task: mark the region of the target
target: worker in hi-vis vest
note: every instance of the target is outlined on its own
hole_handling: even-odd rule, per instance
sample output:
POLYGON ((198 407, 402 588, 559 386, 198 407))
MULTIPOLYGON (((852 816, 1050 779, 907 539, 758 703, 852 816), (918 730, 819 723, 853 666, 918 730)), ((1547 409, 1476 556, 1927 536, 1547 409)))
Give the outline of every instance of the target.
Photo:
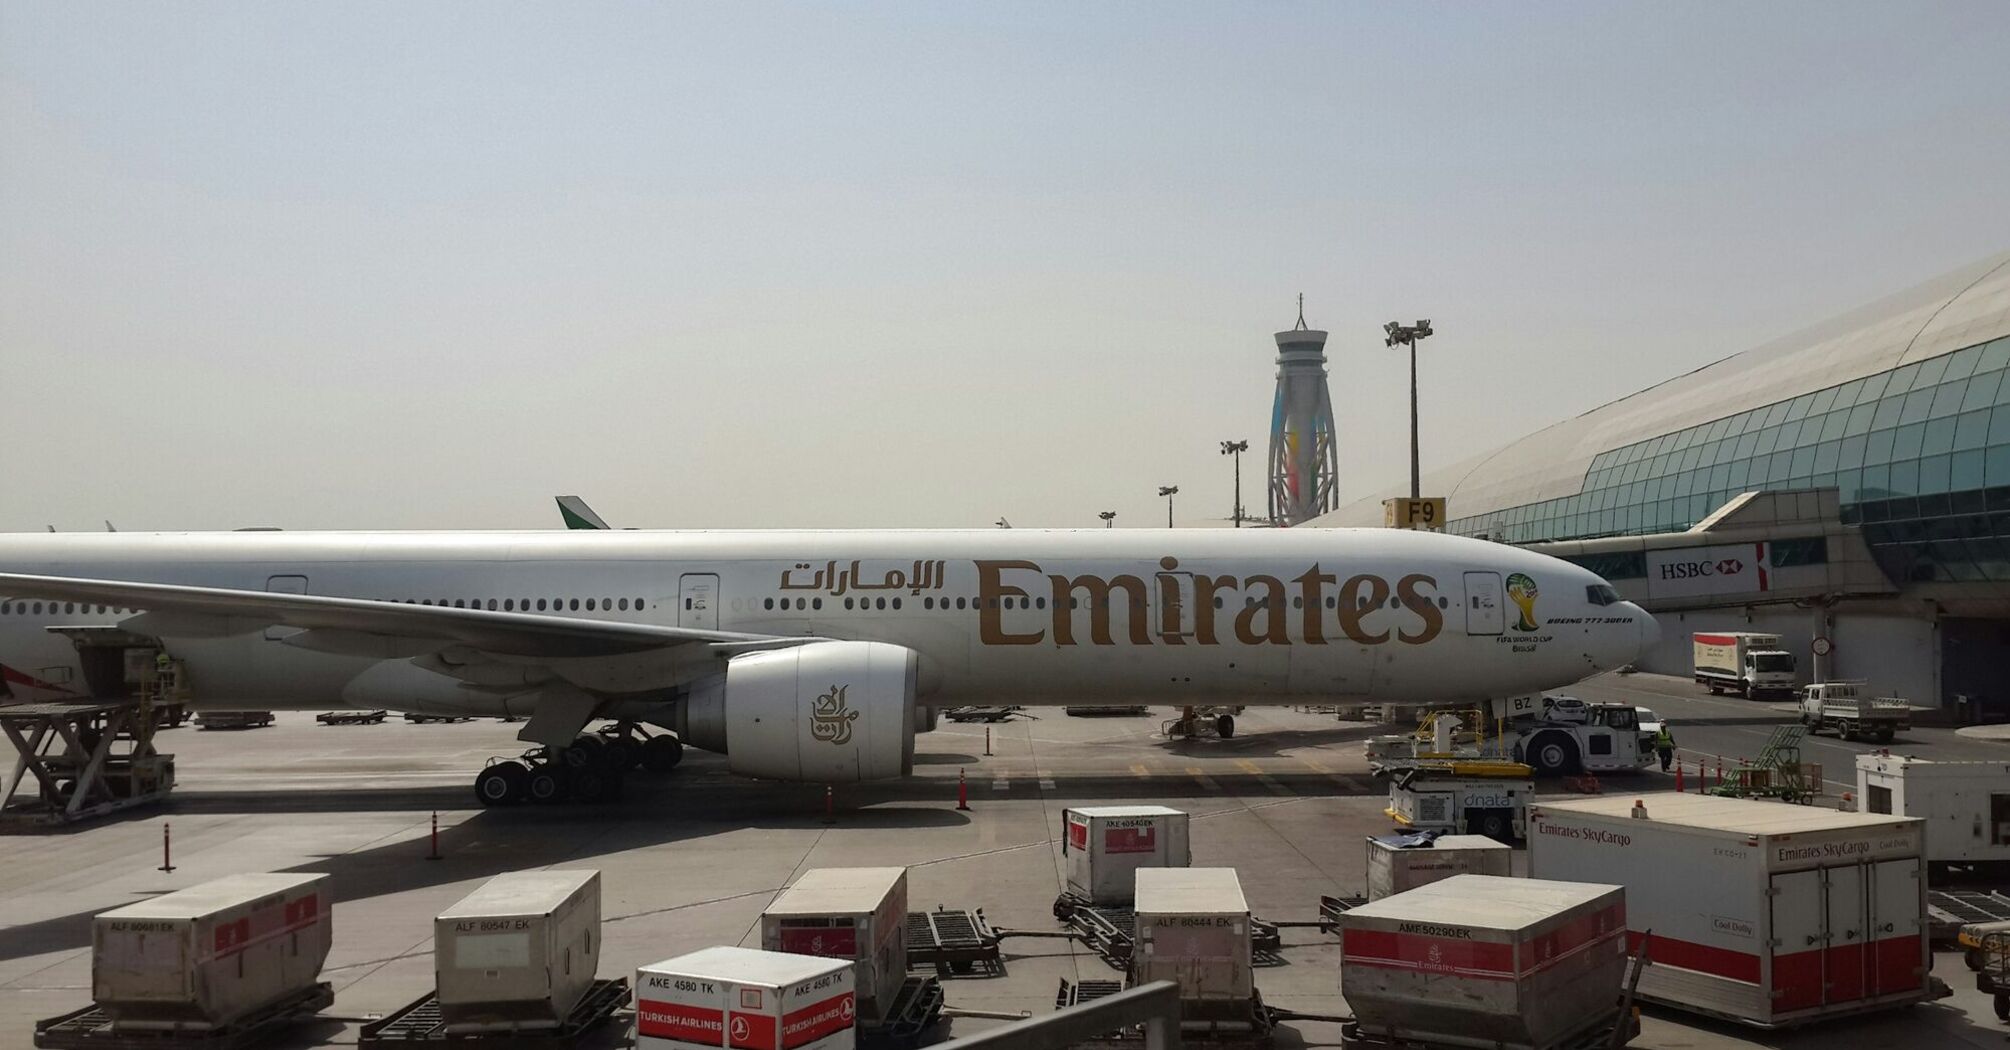
POLYGON ((1653 745, 1659 759, 1661 770, 1666 773, 1670 768, 1674 753, 1675 743, 1664 722, 1654 735, 1653 745))

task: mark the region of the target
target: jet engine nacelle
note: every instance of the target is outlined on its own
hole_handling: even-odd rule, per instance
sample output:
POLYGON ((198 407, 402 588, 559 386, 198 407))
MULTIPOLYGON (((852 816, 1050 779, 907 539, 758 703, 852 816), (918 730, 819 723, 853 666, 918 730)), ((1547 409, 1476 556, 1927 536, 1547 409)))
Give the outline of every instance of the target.
POLYGON ((879 642, 831 641, 745 654, 728 660, 726 673, 696 683, 677 710, 676 727, 685 744, 727 755, 730 771, 747 776, 788 781, 834 783, 901 777, 911 772, 914 749, 917 654, 909 648, 879 642))

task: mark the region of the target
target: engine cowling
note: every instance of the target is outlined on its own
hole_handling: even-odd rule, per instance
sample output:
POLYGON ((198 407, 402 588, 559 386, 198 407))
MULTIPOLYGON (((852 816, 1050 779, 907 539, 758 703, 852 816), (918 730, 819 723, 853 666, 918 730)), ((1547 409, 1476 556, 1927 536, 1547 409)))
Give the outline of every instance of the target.
POLYGON ((851 782, 907 776, 913 769, 917 653, 905 647, 878 642, 832 641, 740 655, 728 660, 726 673, 697 682, 680 705, 675 719, 678 735, 689 745, 727 755, 729 768, 737 774, 767 779, 824 783, 851 782))

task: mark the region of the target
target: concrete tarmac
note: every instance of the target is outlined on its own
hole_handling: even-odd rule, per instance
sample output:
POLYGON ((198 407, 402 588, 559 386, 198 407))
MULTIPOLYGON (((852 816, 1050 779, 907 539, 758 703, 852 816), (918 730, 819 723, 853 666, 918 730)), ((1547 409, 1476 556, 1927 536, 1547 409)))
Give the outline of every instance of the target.
MULTIPOLYGON (((1061 810, 1072 803, 1157 802, 1191 811, 1194 864, 1237 867, 1255 913, 1270 920, 1314 919, 1318 895, 1364 892, 1364 836, 1388 829, 1383 786, 1368 775, 1361 742, 1385 729, 1286 709, 1248 710, 1235 740, 1168 741, 1158 734, 1165 710, 1143 717, 1082 718, 1045 708, 993 727, 987 756, 984 726, 948 723, 918 738, 914 778, 837 788, 835 822, 826 824, 821 786, 760 784, 728 775, 724 758, 692 752, 674 775, 632 777, 625 798, 611 805, 480 809, 470 781, 486 758, 516 754, 515 726, 486 721, 449 725, 318 726, 307 713, 282 713, 275 727, 236 731, 176 729, 160 739, 177 756, 181 785, 165 808, 47 833, 0 839, 0 1047, 28 1046, 32 1022, 85 1004, 90 997, 89 917, 112 907, 235 871, 328 871, 334 879, 334 948, 323 975, 337 987, 336 1005, 280 1047, 353 1045, 360 1025, 431 990, 431 918, 497 872, 540 867, 594 867, 604 873, 602 976, 631 975, 635 966, 714 944, 758 945, 758 915, 780 890, 811 866, 908 864, 912 908, 981 908, 1000 929, 1057 931, 1049 906, 1061 888, 1061 810), (160 871, 162 826, 172 825, 175 871, 160 871), (441 824, 441 860, 427 860, 433 814, 441 824), (959 772, 965 777, 971 810, 955 809, 959 772)), ((1954 998, 1900 1012, 1783 1033, 1759 1033, 1649 1008, 1638 1046, 1651 1048, 2001 1046, 2004 1031, 1953 955, 1940 956, 1935 972, 1958 989, 1954 998)), ((1006 974, 946 981, 952 1009, 1050 1012, 1059 983, 1121 977, 1095 956, 1065 940, 1006 940, 1006 974)), ((1256 973, 1266 1002, 1307 1013, 1340 1014, 1338 938, 1311 930, 1286 930, 1282 961, 1256 973)), ((1280 1047, 1338 1045, 1337 1025, 1306 1021, 1281 1028, 1280 1047)), ((1597 680, 1573 691, 1592 699, 1642 689, 1641 678, 1597 680)), ((1666 789, 1658 773, 1608 779, 1608 791, 1666 789)), ((967 1034, 1000 1022, 960 1018, 938 1035, 967 1034)), ((588 1046, 626 1045, 618 1026, 588 1046)))

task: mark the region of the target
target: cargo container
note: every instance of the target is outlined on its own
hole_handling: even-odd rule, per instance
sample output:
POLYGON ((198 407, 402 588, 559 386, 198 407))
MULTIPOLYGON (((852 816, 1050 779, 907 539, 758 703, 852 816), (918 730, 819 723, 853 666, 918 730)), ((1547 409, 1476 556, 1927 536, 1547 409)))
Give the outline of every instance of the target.
POLYGON ((1924 819, 1925 851, 1931 866, 2010 868, 2010 762, 1982 761, 1934 761, 1876 753, 1857 756, 1858 799, 1864 812, 1924 819))
POLYGON ((1144 868, 1189 866, 1188 813, 1163 806, 1140 805, 1069 808, 1063 813, 1065 829, 1063 848, 1068 892, 1098 906, 1131 904, 1134 892, 1134 873, 1144 868))
POLYGON ((1550 1047, 1632 1019, 1619 1017, 1625 969, 1626 893, 1621 886, 1466 874, 1454 876, 1342 912, 1342 993, 1363 1033, 1385 1039, 1501 1050, 1550 1047))
POLYGON ((1187 1019, 1208 1014, 1205 1006, 1247 1006, 1255 996, 1249 909, 1234 868, 1147 868, 1136 871, 1136 939, 1129 972, 1133 985, 1161 979, 1179 983, 1187 1019))
POLYGON ((1510 876, 1513 851, 1510 846, 1481 835, 1442 835, 1414 846, 1403 846, 1404 842, 1415 841, 1419 836, 1400 835, 1366 838, 1368 899, 1372 901, 1461 874, 1510 876))
POLYGON ((884 1019, 907 976, 906 921, 908 895, 905 869, 898 867, 812 869, 806 872, 768 907, 762 916, 762 947, 767 950, 852 961, 858 1009, 865 1018, 884 1019))
POLYGON ((449 1033, 460 1034, 559 1027, 593 984, 598 967, 601 913, 599 872, 591 870, 543 870, 508 873, 496 876, 436 917, 434 933, 436 985, 441 1017, 449 1033))
POLYGON ((1776 802, 1666 793, 1531 803, 1529 873, 1534 878, 1578 879, 1624 885, 1633 947, 1651 930, 1651 956, 1639 988, 1642 999, 1762 1027, 1779 1027, 1918 1002, 1943 994, 1927 976, 1930 955, 1926 910, 1922 821, 1900 817, 1837 811, 1776 802), (1646 816, 1631 816, 1636 801, 1646 816))
POLYGON ((637 1050, 696 1050, 729 1046, 734 1050, 851 1050, 855 1045, 856 1008, 851 962, 735 947, 714 947, 639 968, 635 982, 637 1050))
POLYGON ((243 874, 222 878, 101 913, 93 922, 93 998, 120 1030, 199 1030, 220 1028, 314 988, 331 944, 330 902, 325 874, 243 874))

